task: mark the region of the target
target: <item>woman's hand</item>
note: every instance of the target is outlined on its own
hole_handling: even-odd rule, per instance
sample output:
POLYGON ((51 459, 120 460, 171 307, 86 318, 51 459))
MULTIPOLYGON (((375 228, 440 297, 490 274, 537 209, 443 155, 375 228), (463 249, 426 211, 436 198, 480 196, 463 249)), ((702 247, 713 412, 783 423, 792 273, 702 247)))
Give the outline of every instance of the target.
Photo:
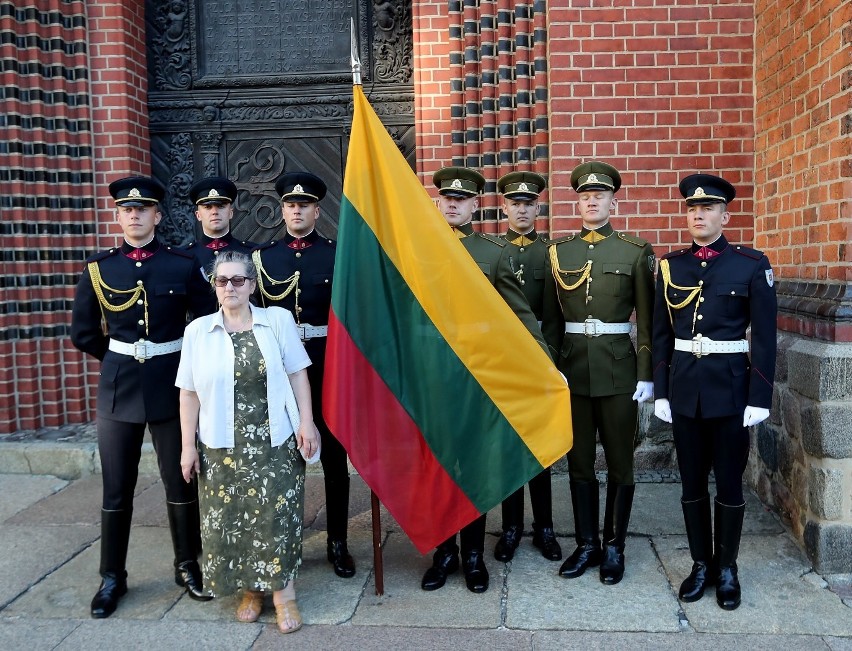
POLYGON ((200 462, 197 449, 194 447, 183 447, 181 453, 180 464, 183 477, 187 483, 190 483, 200 470, 200 462))
POLYGON ((319 443, 319 433, 313 421, 311 420, 301 420, 296 436, 297 447, 306 460, 311 458, 316 453, 319 443))

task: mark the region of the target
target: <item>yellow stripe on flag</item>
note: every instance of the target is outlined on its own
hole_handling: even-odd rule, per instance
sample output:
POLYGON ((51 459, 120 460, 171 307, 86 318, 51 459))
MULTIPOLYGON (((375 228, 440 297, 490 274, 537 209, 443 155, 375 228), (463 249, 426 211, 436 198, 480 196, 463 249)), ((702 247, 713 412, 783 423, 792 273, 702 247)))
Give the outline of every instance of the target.
MULTIPOLYGON (((457 238, 368 103, 360 86, 354 86, 355 113, 350 140, 344 194, 373 231, 377 239, 435 326, 542 465, 546 468, 563 455, 570 444, 570 397, 565 382, 551 360, 496 291, 457 238)), ((446 405, 447 409, 462 408, 466 405, 446 405)))

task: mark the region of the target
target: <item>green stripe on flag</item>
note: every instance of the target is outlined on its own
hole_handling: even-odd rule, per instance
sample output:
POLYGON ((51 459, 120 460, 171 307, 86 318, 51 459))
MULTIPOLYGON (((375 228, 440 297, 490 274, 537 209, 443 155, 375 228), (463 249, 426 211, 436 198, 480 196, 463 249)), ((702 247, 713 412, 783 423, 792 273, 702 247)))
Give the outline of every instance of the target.
POLYGON ((353 204, 344 196, 341 203, 339 240, 346 242, 346 249, 358 255, 337 255, 333 309, 341 323, 345 323, 350 336, 419 427, 430 449, 460 488, 482 512, 488 509, 542 470, 540 463, 436 328, 353 204))

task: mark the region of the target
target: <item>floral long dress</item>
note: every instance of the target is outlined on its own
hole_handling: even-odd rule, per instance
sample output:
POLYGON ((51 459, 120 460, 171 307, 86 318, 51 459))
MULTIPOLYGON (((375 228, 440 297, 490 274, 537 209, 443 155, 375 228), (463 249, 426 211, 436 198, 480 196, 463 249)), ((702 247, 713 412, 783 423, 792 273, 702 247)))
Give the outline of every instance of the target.
POLYGON ((201 445, 199 483, 204 584, 217 596, 232 594, 240 590, 271 591, 281 590, 296 576, 301 563, 304 498, 305 465, 293 436, 276 448, 271 446, 267 399, 266 366, 252 330, 231 334, 235 355, 235 447, 224 449, 211 448, 201 445))

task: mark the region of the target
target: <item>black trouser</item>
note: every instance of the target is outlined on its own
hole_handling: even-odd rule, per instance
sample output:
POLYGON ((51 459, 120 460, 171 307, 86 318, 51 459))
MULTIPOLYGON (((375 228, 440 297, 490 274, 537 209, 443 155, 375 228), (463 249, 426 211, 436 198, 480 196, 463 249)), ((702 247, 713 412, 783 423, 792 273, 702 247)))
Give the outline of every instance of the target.
MULTIPOLYGON (((109 511, 132 510, 133 498, 138 475, 138 468, 146 425, 142 423, 130 423, 113 420, 98 416, 97 421, 98 444, 102 470, 103 492, 102 508, 109 511)), ((179 417, 163 421, 147 423, 157 456, 160 474, 168 502, 179 503, 193 502, 198 498, 195 482, 187 484, 183 479, 180 462, 182 444, 179 417)))
MULTIPOLYGON (((307 370, 311 388, 313 417, 321 438, 321 462, 323 470, 326 498, 327 524, 328 540, 346 540, 349 508, 349 471, 346 450, 329 430, 322 413, 323 358, 319 357, 307 370)), ((312 350, 308 347, 309 355, 312 350)))
POLYGON ((673 412, 673 432, 682 484, 683 501, 691 501, 701 499, 708 494, 708 481, 710 470, 714 472, 716 484, 716 499, 723 504, 735 506, 743 504, 742 480, 749 453, 749 430, 742 425, 743 414, 718 418, 687 417, 673 412))
MULTIPOLYGON (((537 529, 553 527, 552 512, 551 471, 547 468, 530 480, 528 483, 534 523, 537 529)), ((521 487, 502 502, 502 527, 504 531, 513 525, 523 530, 524 520, 524 488, 521 487)))
POLYGON ((633 467, 634 442, 638 424, 638 406, 629 393, 599 397, 582 396, 572 393, 571 398, 573 433, 573 445, 567 456, 571 481, 579 482, 595 482, 596 435, 600 437, 606 460, 609 483, 628 485, 634 484, 633 467))
MULTIPOLYGON (((487 514, 482 514, 472 522, 461 529, 459 537, 460 539, 460 551, 463 559, 473 551, 483 553, 485 536, 487 514)), ((441 547, 454 547, 456 543, 456 536, 453 535, 441 544, 441 547)))

